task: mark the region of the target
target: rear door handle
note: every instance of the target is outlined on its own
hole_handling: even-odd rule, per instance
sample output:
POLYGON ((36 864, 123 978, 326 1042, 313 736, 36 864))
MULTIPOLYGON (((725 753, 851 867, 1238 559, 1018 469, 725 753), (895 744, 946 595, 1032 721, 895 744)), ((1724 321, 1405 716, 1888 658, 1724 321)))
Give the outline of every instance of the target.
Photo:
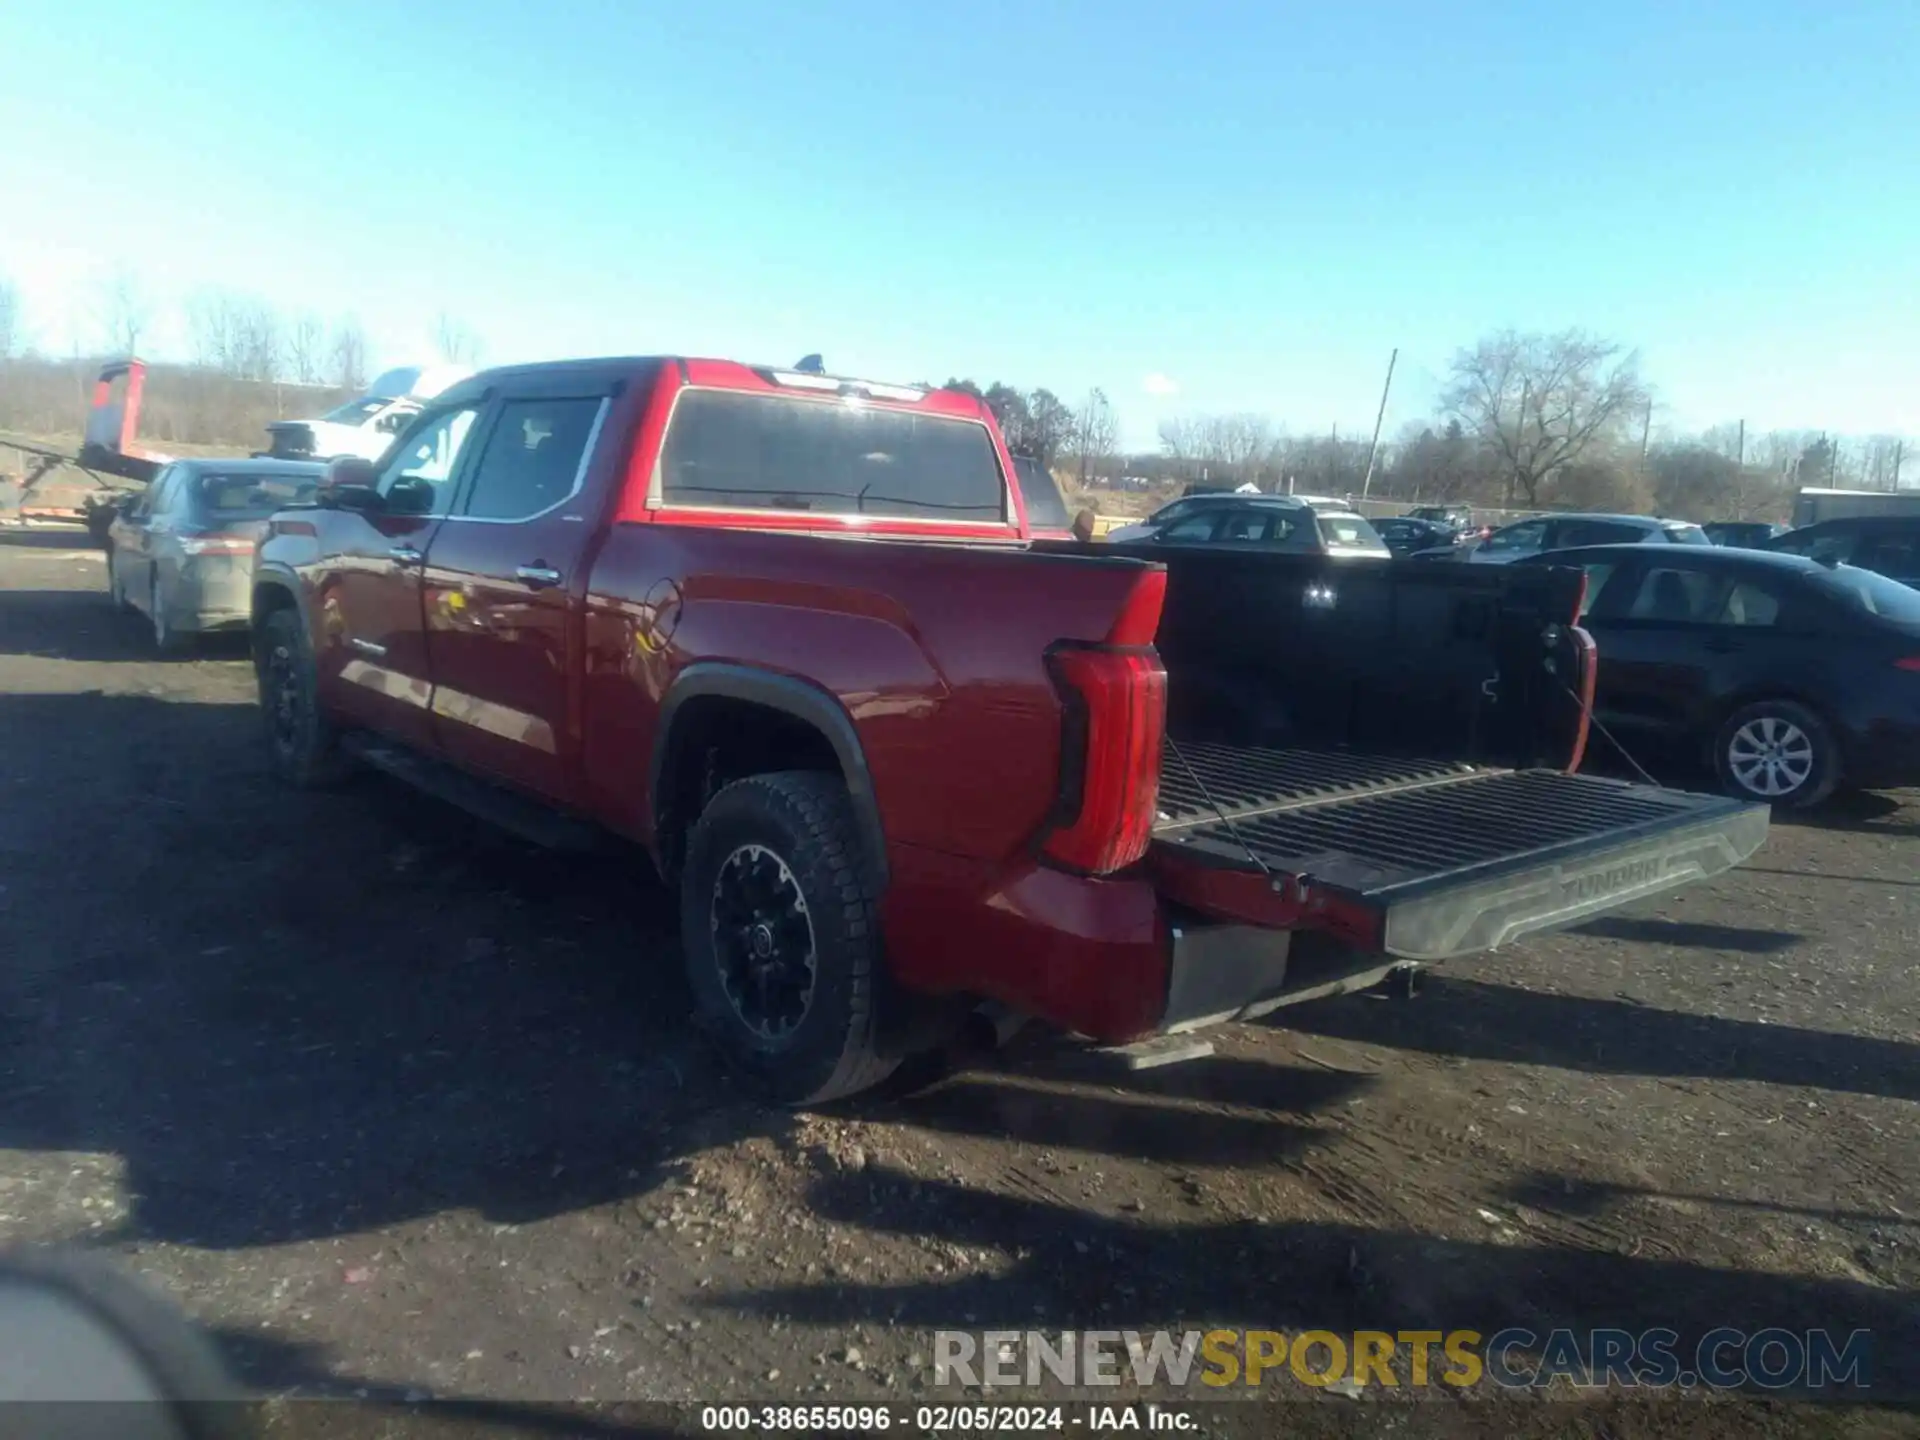
POLYGON ((423 552, 411 546, 402 545, 393 547, 389 551, 390 558, 399 565, 408 566, 420 564, 424 558, 423 552))
POLYGON ((558 585, 562 578, 561 573, 556 569, 539 564, 519 566, 515 572, 516 578, 534 588, 544 588, 558 585))

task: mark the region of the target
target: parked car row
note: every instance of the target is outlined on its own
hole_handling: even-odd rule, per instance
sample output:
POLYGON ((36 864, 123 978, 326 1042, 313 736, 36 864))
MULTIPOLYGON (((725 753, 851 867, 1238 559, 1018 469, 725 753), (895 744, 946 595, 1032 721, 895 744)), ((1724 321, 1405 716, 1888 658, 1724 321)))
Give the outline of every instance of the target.
POLYGON ((851 1094, 958 1034, 1030 1020, 1123 1045, 1338 990, 1588 917, 1736 865, 1764 839, 1764 806, 1578 774, 1586 711, 1539 684, 1488 691, 1488 668, 1519 663, 1587 685, 1592 651, 1574 625, 1581 581, 1574 572, 1391 566, 1374 528, 1341 502, 1304 497, 1190 496, 1111 545, 1074 539, 1056 486, 1012 455, 977 396, 715 361, 668 358, 514 366, 450 385, 405 422, 384 456, 315 466, 197 460, 173 466, 112 526, 111 587, 169 645, 190 628, 250 625, 269 763, 296 787, 371 766, 542 841, 583 844, 605 831, 639 844, 679 895, 683 955, 701 1026, 736 1064, 785 1101, 851 1094), (1331 935, 1339 963, 1301 974, 1287 964, 1292 931, 1331 935))

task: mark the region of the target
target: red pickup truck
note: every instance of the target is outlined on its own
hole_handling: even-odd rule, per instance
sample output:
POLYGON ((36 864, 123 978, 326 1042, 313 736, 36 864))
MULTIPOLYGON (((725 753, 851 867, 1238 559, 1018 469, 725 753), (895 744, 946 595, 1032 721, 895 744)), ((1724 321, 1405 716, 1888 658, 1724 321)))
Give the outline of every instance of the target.
POLYGON ((316 505, 279 513, 259 548, 253 609, 260 688, 274 768, 298 785, 330 780, 357 757, 546 840, 612 832, 639 842, 679 893, 685 961, 700 1018, 735 1061, 796 1102, 858 1091, 983 1016, 1036 1018, 1103 1043, 1124 1043, 1380 980, 1395 968, 1474 952, 1729 868, 1762 842, 1766 809, 1578 774, 1594 676, 1592 647, 1577 627, 1581 572, 1529 567, 1352 565, 1321 557, 1036 539, 1012 459, 982 403, 966 395, 707 360, 648 358, 498 368, 439 395, 378 463, 338 461, 316 505), (1302 929, 1338 943, 1292 947, 1302 929))

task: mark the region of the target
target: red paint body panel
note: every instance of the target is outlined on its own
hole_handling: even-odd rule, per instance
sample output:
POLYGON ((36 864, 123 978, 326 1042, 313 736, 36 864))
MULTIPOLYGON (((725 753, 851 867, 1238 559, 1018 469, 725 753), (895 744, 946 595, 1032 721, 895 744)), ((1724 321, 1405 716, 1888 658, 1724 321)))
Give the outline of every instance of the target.
POLYGON ((1091 879, 1066 875, 1028 862, 999 867, 909 845, 891 847, 895 878, 881 909, 891 966, 901 983, 926 992, 978 995, 1048 1019, 1106 1043, 1125 1042, 1153 1032, 1161 1022, 1167 1001, 1170 937, 1160 896, 1145 878, 1091 879))

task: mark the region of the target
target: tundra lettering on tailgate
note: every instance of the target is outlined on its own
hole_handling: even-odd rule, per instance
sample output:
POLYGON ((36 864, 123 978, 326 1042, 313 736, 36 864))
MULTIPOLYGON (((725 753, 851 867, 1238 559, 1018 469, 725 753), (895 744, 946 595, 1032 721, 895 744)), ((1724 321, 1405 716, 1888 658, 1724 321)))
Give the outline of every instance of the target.
POLYGON ((1582 903, 1627 890, 1639 888, 1663 877, 1669 869, 1669 856, 1660 855, 1631 861, 1573 878, 1565 884, 1565 896, 1569 902, 1582 903))

